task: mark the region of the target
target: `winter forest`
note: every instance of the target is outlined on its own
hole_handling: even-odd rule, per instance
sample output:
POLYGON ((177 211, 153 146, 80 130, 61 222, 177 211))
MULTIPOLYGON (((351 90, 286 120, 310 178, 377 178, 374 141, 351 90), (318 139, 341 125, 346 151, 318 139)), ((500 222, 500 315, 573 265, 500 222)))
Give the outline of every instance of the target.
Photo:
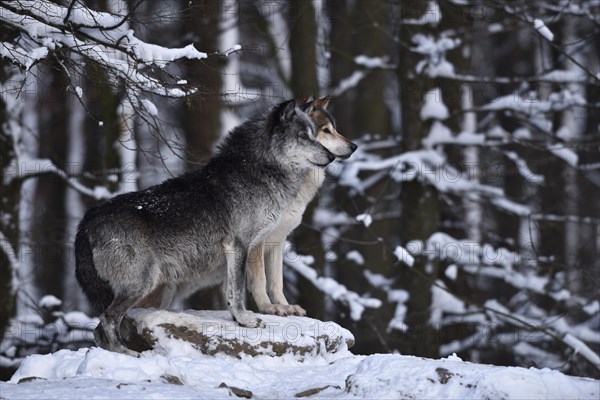
MULTIPOLYGON (((358 0, 264 1, 17 0, 0 2, 0 380, 8 380, 27 356, 92 346, 96 317, 76 281, 73 245, 77 226, 87 209, 121 193, 144 189, 185 172, 203 167, 227 132, 251 116, 285 100, 331 95, 328 110, 336 119, 338 132, 359 145, 350 159, 328 165, 325 183, 305 212, 302 224, 288 237, 284 255, 284 291, 290 303, 302 305, 310 318, 334 322, 351 331, 357 341, 352 349, 355 354, 394 353, 437 359, 453 355, 474 363, 554 369, 573 376, 600 379, 600 0, 490 1, 464 0, 358 0)), ((219 287, 176 300, 176 309, 225 310, 219 287)), ((249 295, 248 308, 256 309, 249 295)))

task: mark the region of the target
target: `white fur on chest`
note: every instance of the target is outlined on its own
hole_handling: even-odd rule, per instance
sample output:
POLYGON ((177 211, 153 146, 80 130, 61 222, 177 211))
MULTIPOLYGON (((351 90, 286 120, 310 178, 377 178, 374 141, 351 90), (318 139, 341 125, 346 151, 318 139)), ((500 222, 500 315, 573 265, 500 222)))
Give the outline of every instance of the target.
POLYGON ((287 209, 283 212, 282 217, 280 222, 275 230, 281 233, 289 233, 297 227, 301 223, 303 215, 309 202, 313 199, 316 193, 323 183, 325 179, 325 171, 320 168, 310 168, 307 172, 303 182, 299 191, 295 198, 287 209))

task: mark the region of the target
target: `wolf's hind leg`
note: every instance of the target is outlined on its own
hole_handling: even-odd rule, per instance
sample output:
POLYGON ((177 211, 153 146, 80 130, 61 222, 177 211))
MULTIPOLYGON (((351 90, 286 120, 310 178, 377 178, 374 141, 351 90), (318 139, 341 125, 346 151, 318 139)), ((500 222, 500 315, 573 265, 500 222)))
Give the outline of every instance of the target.
POLYGON ((248 250, 239 240, 232 238, 225 238, 223 242, 226 258, 227 269, 226 292, 227 305, 234 319, 241 325, 247 327, 257 327, 265 325, 253 312, 246 310, 244 302, 245 280, 245 273, 248 250))
POLYGON ((113 301, 100 317, 100 322, 94 333, 95 340, 97 345, 107 350, 121 353, 133 356, 140 354, 127 348, 121 337, 120 330, 121 323, 127 311, 139 302, 143 298, 149 294, 152 290, 148 290, 136 295, 132 295, 120 293, 116 295, 113 301))

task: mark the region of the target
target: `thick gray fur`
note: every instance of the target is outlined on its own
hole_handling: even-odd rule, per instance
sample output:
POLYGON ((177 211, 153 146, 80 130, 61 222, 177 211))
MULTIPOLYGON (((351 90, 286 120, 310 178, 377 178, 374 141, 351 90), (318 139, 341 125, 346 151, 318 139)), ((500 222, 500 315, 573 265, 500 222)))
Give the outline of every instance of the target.
POLYGON ((75 246, 77 279, 91 303, 102 312, 95 336, 97 344, 103 348, 128 354, 136 354, 125 347, 119 332, 121 321, 128 310, 161 286, 183 286, 190 281, 205 287, 225 282, 227 305, 234 319, 243 326, 255 327, 263 323, 244 306, 246 261, 249 249, 261 241, 279 222, 282 213, 297 194, 307 168, 315 166, 325 166, 335 159, 334 155, 315 140, 315 128, 309 117, 292 100, 277 105, 267 113, 244 123, 230 132, 216 154, 204 168, 167 181, 145 190, 120 195, 88 211, 79 225, 75 246))

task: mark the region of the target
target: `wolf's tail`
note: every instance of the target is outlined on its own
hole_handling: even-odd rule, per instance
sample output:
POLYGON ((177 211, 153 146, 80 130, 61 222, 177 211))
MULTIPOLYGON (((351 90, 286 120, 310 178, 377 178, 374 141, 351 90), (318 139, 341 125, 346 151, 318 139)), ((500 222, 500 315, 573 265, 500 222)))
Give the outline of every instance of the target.
POLYGON ((75 242, 76 276, 78 282, 89 301, 92 305, 96 312, 101 313, 110 305, 114 297, 113 291, 107 282, 98 276, 96 268, 94 264, 92 250, 88 236, 80 226, 77 233, 75 242))

